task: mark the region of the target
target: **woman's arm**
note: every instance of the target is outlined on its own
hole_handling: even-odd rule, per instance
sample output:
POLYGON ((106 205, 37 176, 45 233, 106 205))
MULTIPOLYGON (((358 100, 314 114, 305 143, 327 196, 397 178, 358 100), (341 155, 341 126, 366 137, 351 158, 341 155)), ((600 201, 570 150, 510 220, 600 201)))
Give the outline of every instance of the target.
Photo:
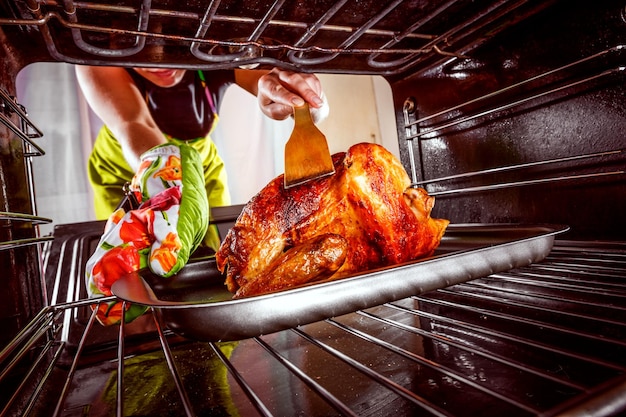
POLYGON ((276 120, 282 120, 290 116, 293 112, 293 106, 302 106, 305 101, 310 105, 314 118, 318 121, 327 115, 328 111, 320 80, 313 74, 299 73, 275 68, 271 71, 257 70, 235 70, 235 80, 237 84, 249 92, 257 96, 258 102, 262 112, 269 117, 276 120))
POLYGON ((107 125, 121 145, 125 158, 133 170, 137 170, 139 163, 139 156, 146 151, 165 142, 164 136, 152 118, 142 95, 125 69, 120 67, 106 67, 76 66, 77 79, 84 94, 90 106, 102 121, 107 125))

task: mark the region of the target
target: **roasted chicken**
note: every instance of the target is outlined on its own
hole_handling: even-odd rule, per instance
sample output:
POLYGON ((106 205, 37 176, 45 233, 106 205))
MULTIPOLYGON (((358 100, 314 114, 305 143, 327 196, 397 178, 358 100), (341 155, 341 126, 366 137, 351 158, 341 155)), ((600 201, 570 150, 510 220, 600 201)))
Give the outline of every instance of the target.
POLYGON ((283 175, 274 179, 246 205, 233 228, 229 231, 217 253, 217 265, 221 272, 226 271, 226 287, 239 298, 270 292, 325 279, 337 279, 359 272, 409 261, 430 255, 438 245, 449 222, 443 219, 434 219, 429 217, 435 201, 424 189, 410 187, 410 179, 400 162, 386 149, 376 144, 362 143, 353 146, 346 152, 333 155, 336 174, 287 189, 283 188, 283 175))

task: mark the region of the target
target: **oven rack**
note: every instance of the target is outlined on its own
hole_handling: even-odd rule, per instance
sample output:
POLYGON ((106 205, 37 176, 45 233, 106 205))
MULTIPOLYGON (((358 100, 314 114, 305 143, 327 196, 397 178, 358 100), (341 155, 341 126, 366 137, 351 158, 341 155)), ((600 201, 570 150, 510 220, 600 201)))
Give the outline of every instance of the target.
POLYGON ((528 103, 535 102, 542 98, 555 95, 564 91, 579 87, 583 89, 591 86, 593 82, 600 81, 606 78, 618 76, 623 76, 626 70, 626 61, 624 57, 626 53, 626 45, 617 45, 559 67, 536 75, 510 85, 437 112, 411 120, 416 108, 415 103, 408 99, 403 106, 404 126, 407 141, 436 137, 435 132, 447 131, 449 129, 480 118, 486 118, 493 115, 528 103), (571 75, 567 71, 583 68, 588 64, 605 63, 604 67, 588 76, 571 80, 571 75), (525 88, 530 88, 539 92, 514 100, 508 98, 504 104, 488 105, 489 101, 495 97, 505 97, 513 92, 523 93, 525 88), (462 110, 480 103, 487 103, 489 108, 465 115, 462 110), (617 64, 606 66, 606 61, 617 61, 617 64), (561 84, 554 79, 555 76, 560 77, 561 84), (539 83, 539 87, 533 87, 532 83, 539 83))
POLYGON ((133 66, 151 65, 164 67, 167 62, 175 62, 182 68, 206 68, 219 69, 258 64, 275 65, 302 71, 365 73, 387 75, 426 69, 450 59, 467 58, 467 54, 501 31, 547 5, 536 5, 526 0, 494 0, 486 3, 479 9, 462 0, 449 0, 424 11, 407 0, 349 2, 345 0, 311 5, 311 9, 302 3, 295 7, 284 0, 258 2, 243 10, 231 10, 228 3, 215 0, 208 2, 188 2, 184 12, 175 1, 160 2, 158 7, 150 0, 112 4, 68 0, 48 2, 26 0, 12 18, 0 18, 0 26, 19 26, 23 31, 38 31, 51 58, 58 61, 79 64, 105 65, 113 60, 124 59, 124 65, 133 66), (145 58, 163 44, 176 45, 178 56, 156 61, 145 58), (344 58, 348 56, 359 61, 357 65, 344 58), (346 16, 359 16, 356 24, 346 16), (118 46, 110 46, 110 40, 118 40, 118 46))
MULTIPOLYGON (((460 188, 454 188, 438 191, 429 191, 429 195, 440 197, 444 196, 463 195, 470 193, 507 189, 516 187, 568 181, 581 180, 604 177, 617 177, 626 175, 626 170, 622 169, 595 172, 555 176, 532 179, 525 179, 512 182, 504 182, 460 188)), ((521 164, 504 166, 477 171, 467 172, 449 176, 413 182, 411 186, 416 186, 478 176, 491 175, 511 171, 522 170, 544 165, 556 165, 560 163, 583 160, 588 159, 618 156, 624 153, 624 149, 618 149, 604 152, 600 152, 539 161, 521 164)))
MULTIPOLYGON (((618 155, 623 153, 624 149, 616 149, 586 154, 576 155, 498 167, 435 178, 420 180, 418 174, 421 156, 419 149, 421 141, 431 139, 452 132, 454 128, 461 128, 469 122, 488 119, 504 112, 551 97, 555 99, 564 92, 571 94, 571 90, 576 89, 583 91, 599 82, 617 77, 624 77, 626 70, 623 57, 626 50, 626 45, 618 45, 515 83, 429 115, 418 117, 416 100, 411 97, 405 100, 402 110, 405 136, 412 186, 422 186, 471 177, 490 175, 545 165, 618 155), (571 70, 585 69, 589 65, 601 66, 598 71, 597 67, 592 74, 572 79, 571 70), (494 99, 502 98, 506 103, 490 102, 494 99), (521 94, 521 98, 511 99, 511 94, 521 94), (485 108, 479 108, 484 102, 485 108), (470 110, 477 106, 479 110, 470 110), (417 141, 418 152, 415 151, 417 141), (607 69, 607 62, 611 63, 607 69)), ((563 181, 580 180, 610 176, 623 176, 626 172, 623 168, 589 173, 556 176, 510 182, 501 182, 492 184, 452 189, 438 190, 430 189, 429 194, 435 196, 446 196, 563 181)))
POLYGON ((28 117, 25 108, 21 105, 3 89, 0 90, 0 122, 7 127, 20 139, 24 142, 26 146, 34 148, 34 151, 26 151, 24 157, 43 156, 46 152, 31 139, 43 138, 43 133, 28 117), (19 119, 19 125, 17 125, 9 118, 15 114, 19 119))
MULTIPOLYGON (((42 138, 43 134, 39 128, 29 119, 25 108, 21 105, 3 89, 0 89, 0 123, 4 125, 20 139, 24 144, 24 157, 26 162, 27 178, 30 193, 29 194, 32 207, 35 207, 35 203, 33 191, 33 182, 32 167, 30 162, 32 157, 43 156, 46 152, 34 142, 33 139, 42 138), (16 125, 11 119, 12 115, 18 117, 19 121, 16 125)), ((31 214, 11 212, 4 211, 0 213, 0 220, 9 224, 12 222, 28 222, 34 226, 51 223, 52 219, 42 217, 31 214)), ((0 251, 43 243, 53 240, 52 236, 37 237, 7 240, 0 242, 0 251)))
POLYGON ((3 407, 0 416, 15 415, 17 408, 24 415, 68 416, 87 415, 101 406, 104 415, 133 415, 134 407, 147 394, 166 415, 205 415, 210 412, 231 414, 235 406, 244 415, 369 415, 498 416, 617 415, 626 408, 626 242, 556 241, 553 250, 543 262, 298 328, 231 343, 211 343, 188 341, 167 330, 157 310, 140 318, 153 327, 138 339, 132 333, 135 322, 106 329, 117 334, 112 341, 98 345, 90 341, 103 331, 89 312, 93 300, 80 300, 46 307, 0 355, 3 381, 26 360, 32 364, 3 407), (150 376, 160 388, 137 382, 136 365, 148 362, 160 372, 150 376), (77 344, 64 335, 63 326, 81 327, 77 344))

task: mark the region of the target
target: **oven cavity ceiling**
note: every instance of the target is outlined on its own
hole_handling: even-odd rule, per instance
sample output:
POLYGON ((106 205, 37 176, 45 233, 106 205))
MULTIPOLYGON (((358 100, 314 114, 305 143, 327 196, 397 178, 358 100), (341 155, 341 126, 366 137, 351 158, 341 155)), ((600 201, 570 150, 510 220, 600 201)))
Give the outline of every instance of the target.
POLYGON ((472 51, 500 32, 552 3, 503 0, 484 1, 479 6, 473 1, 460 0, 444 1, 331 1, 327 0, 305 1, 266 0, 262 1, 155 1, 151 0, 106 2, 46 1, 5 1, 0 2, 0 27, 12 44, 17 37, 24 45, 26 37, 29 47, 16 52, 25 64, 36 61, 58 61, 79 64, 104 65, 114 63, 126 66, 177 66, 187 68, 216 69, 257 66, 279 66, 301 71, 383 75, 390 77, 408 72, 415 73, 442 63, 459 59, 467 60, 472 51))

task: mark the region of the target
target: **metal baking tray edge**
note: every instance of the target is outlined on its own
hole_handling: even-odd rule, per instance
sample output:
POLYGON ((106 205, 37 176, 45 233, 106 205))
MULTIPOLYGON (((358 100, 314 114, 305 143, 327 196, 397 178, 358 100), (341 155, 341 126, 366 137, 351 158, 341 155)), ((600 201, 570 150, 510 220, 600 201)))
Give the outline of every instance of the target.
POLYGON ((407 263, 369 271, 333 281, 325 281, 274 293, 233 300, 223 285, 223 276, 217 272, 214 261, 189 265, 174 277, 164 279, 144 270, 120 278, 112 287, 113 295, 128 302, 147 305, 159 310, 166 325, 175 333, 193 339, 208 341, 222 341, 239 340, 290 328, 371 307, 541 261, 551 251, 556 235, 570 229, 562 225, 470 224, 452 224, 448 228, 435 255, 407 263), (204 268, 206 277, 196 275, 199 268, 204 268), (189 271, 190 283, 185 283, 185 270, 189 271), (186 297, 193 293, 192 300, 186 297), (178 293, 185 294, 176 299, 178 293))

